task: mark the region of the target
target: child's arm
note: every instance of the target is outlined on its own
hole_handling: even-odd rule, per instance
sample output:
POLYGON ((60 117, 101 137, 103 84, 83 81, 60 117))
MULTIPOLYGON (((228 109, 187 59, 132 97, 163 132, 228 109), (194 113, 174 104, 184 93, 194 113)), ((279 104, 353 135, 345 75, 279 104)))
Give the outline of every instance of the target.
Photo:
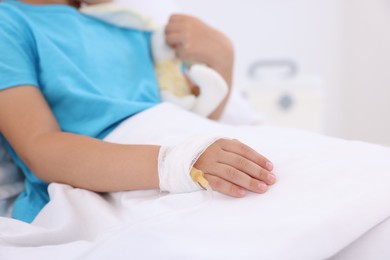
POLYGON ((55 118, 37 87, 22 86, 0 91, 0 130, 27 166, 43 181, 65 183, 74 186, 100 192, 126 190, 158 188, 157 165, 157 158, 160 146, 136 146, 112 144, 88 137, 69 133, 61 132, 55 118))
MULTIPOLYGON (((69 184, 73 186, 100 192, 159 188, 157 160, 160 147, 147 145, 124 145, 114 144, 75 134, 67 133, 61 131, 55 118, 38 88, 30 86, 21 86, 0 91, 0 131, 5 137, 28 167, 43 181, 69 184)), ((268 160, 245 145, 233 140, 220 140, 209 147, 199 159, 195 166, 205 172, 212 188, 227 195, 238 197, 242 196, 242 190, 248 190, 261 193, 266 189, 257 186, 261 183, 273 184, 269 179, 271 168, 267 167, 268 160)))
MULTIPOLYGON (((198 62, 204 63, 218 72, 225 80, 230 88, 232 84, 232 78, 234 58, 234 52, 232 43, 227 37, 220 32, 212 28, 198 19, 197 18, 185 15, 172 15, 166 28, 166 38, 169 45, 174 48, 177 56, 182 59, 192 60, 198 62)), ((219 118, 226 104, 229 95, 228 95, 221 104, 208 118, 215 119, 219 118)))

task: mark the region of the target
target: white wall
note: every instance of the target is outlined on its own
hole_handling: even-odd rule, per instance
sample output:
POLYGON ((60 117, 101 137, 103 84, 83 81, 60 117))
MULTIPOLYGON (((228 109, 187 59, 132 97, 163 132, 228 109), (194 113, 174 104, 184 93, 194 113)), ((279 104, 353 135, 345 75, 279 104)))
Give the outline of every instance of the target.
POLYGON ((342 98, 346 101, 343 107, 345 122, 342 135, 349 138, 365 140, 384 144, 390 146, 390 119, 389 115, 390 109, 390 0, 344 0, 345 20, 345 32, 343 58, 344 62, 343 81, 343 89, 342 98))
POLYGON ((339 81, 341 45, 340 39, 341 35, 340 21, 341 15, 340 0, 232 0, 228 1, 220 0, 209 1, 205 0, 175 0, 184 12, 198 16, 210 24, 226 33, 232 40, 236 48, 236 60, 235 81, 238 85, 247 75, 249 66, 256 60, 273 59, 290 59, 297 63, 301 75, 312 75, 324 78, 328 97, 326 103, 324 128, 327 134, 338 135, 341 131, 338 117, 332 115, 338 114, 340 103, 339 99, 340 95, 339 81))
POLYGON ((286 58, 292 59, 298 64, 301 75, 319 75, 324 79, 327 96, 325 104, 324 133, 345 138, 356 139, 390 145, 390 122, 386 117, 387 111, 390 111, 390 105, 387 101, 390 97, 390 30, 390 0, 228 0, 175 0, 184 12, 198 16, 210 24, 226 33, 234 42, 236 49, 236 60, 235 81, 237 85, 246 76, 248 68, 255 60, 286 58))

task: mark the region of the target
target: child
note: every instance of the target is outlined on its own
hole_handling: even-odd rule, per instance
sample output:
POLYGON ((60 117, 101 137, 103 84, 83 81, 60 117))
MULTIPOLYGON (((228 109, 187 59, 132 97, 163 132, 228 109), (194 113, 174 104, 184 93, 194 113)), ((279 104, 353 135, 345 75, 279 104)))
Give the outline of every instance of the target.
MULTIPOLYGON (((153 145, 122 145, 105 142, 101 140, 125 119, 158 104, 160 100, 149 49, 149 34, 139 31, 119 28, 80 14, 77 9, 79 3, 69 0, 27 0, 23 2, 8 0, 0 4, 0 132, 7 142, 12 156, 26 176, 26 190, 15 203, 13 217, 30 223, 48 201, 47 183, 58 182, 98 192, 161 188, 164 181, 163 162, 158 160, 162 147, 153 145)), ((205 173, 205 177, 214 190, 235 197, 243 197, 247 190, 263 194, 275 180, 270 161, 249 147, 236 140, 220 139, 210 141, 193 153, 203 152, 193 165, 205 173)), ((178 57, 204 63, 220 73, 230 87, 233 67, 233 51, 229 40, 222 34, 195 18, 183 15, 175 15, 170 18, 166 31, 167 42, 174 48, 178 57)), ((211 114, 210 119, 217 119, 223 111, 226 100, 211 114)), ((165 151, 181 151, 174 147, 165 151)))

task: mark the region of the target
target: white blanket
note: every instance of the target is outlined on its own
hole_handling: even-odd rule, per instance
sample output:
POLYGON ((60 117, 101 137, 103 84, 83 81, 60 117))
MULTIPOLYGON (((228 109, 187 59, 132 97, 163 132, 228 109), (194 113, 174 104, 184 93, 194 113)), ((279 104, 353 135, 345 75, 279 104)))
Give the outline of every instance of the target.
POLYGON ((217 193, 211 198, 203 191, 185 194, 166 194, 155 190, 111 193, 102 195, 64 185, 54 184, 48 186, 51 200, 31 225, 7 218, 0 218, 0 259, 130 259, 323 259, 331 257, 390 216, 390 149, 381 146, 332 138, 297 130, 277 128, 268 126, 254 127, 238 127, 222 125, 194 115, 168 104, 163 104, 139 114, 126 121, 107 137, 107 141, 125 143, 160 144, 173 144, 196 134, 205 133, 236 138, 250 145, 274 162, 278 182, 265 195, 249 194, 243 199, 231 198, 217 193))

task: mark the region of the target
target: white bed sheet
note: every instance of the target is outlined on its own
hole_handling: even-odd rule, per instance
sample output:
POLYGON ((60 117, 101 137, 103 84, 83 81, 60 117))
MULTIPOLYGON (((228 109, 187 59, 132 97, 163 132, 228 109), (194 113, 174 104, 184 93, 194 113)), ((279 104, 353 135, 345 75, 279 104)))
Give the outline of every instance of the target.
POLYGON ((112 193, 103 196, 65 185, 53 184, 49 187, 51 201, 31 225, 7 218, 0 219, 0 259, 19 259, 27 256, 31 259, 53 258, 58 259, 130 259, 325 259, 335 256, 362 238, 390 216, 390 149, 381 146, 332 138, 297 130, 268 127, 239 127, 225 126, 196 116, 168 104, 162 104, 129 119, 108 137, 108 141, 126 143, 173 144, 196 134, 209 134, 233 137, 251 145, 274 162, 278 181, 265 195, 250 194, 242 199, 235 199, 215 193, 211 200, 204 191, 185 194, 166 194, 154 190, 112 193))
POLYGON ((332 260, 354 260, 359 259, 386 260, 390 259, 390 248, 389 244, 390 234, 390 219, 388 219, 383 222, 379 224, 355 241, 332 258, 332 260))

